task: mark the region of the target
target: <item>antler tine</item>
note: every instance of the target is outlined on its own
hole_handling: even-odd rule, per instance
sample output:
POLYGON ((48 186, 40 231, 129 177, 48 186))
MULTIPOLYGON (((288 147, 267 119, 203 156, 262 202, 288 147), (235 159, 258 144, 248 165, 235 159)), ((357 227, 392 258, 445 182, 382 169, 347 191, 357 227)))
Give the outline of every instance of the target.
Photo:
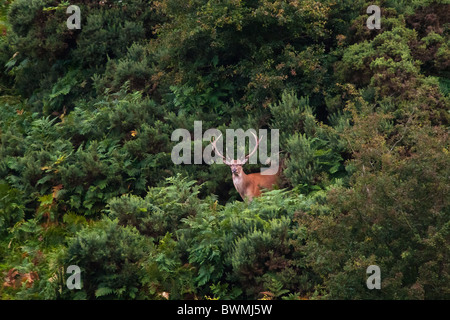
POLYGON ((245 158, 245 162, 246 161, 257 151, 259 144, 262 139, 262 135, 261 137, 258 141, 258 139, 255 133, 253 132, 251 132, 255 139, 256 143, 256 145, 252 152, 248 154, 245 158))
POLYGON ((211 144, 213 148, 213 149, 217 155, 218 155, 223 159, 225 164, 228 164, 228 162, 225 156, 222 155, 218 150, 216 144, 217 140, 219 140, 221 138, 222 134, 220 134, 218 138, 213 141, 212 140, 212 136, 211 139, 211 144))

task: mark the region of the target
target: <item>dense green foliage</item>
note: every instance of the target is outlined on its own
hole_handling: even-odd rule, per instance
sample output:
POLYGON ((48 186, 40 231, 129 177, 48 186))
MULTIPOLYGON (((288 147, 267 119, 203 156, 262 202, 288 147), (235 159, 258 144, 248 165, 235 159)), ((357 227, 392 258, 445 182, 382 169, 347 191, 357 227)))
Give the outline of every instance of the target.
MULTIPOLYGON (((66 25, 68 2, 55 0, 17 0, 0 2, 0 255, 0 299, 438 299, 450 299, 450 158, 449 154, 450 66, 450 4, 447 0, 375 1, 382 9, 381 30, 366 28, 368 1, 332 0, 220 0, 133 0, 77 1, 82 13, 81 30, 69 30, 66 25), (203 121, 203 129, 278 128, 284 164, 282 186, 249 203, 243 202, 234 188, 228 166, 219 165, 175 165, 171 159, 171 132, 181 127, 193 132, 194 121, 203 121), (368 290, 366 268, 377 264, 381 270, 382 290, 368 290), (66 285, 68 265, 81 267, 82 289, 69 290, 66 285)), ((245 172, 257 172, 258 166, 248 165, 245 172)))

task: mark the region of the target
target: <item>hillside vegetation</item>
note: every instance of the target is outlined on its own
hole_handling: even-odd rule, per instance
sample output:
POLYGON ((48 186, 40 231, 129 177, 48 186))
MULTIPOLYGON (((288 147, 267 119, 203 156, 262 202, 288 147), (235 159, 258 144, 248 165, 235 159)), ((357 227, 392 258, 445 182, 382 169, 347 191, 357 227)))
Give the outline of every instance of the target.
MULTIPOLYGON (((445 0, 398 1, 332 0, 132 0, 76 1, 81 10, 81 29, 69 30, 66 24, 69 2, 54 0, 17 0, 0 2, 0 299, 450 299, 450 158, 449 154, 450 82, 450 3, 445 0), (194 133, 194 121, 202 121, 203 129, 279 129, 283 163, 283 185, 248 203, 242 200, 233 185, 229 167, 217 164, 175 165, 171 159, 173 130, 184 128, 194 133), (368 265, 381 267, 381 290, 369 290, 366 285, 368 265), (375 4, 381 7, 381 29, 367 29, 367 6, 375 4), (68 265, 80 266, 82 288, 70 290, 66 285, 68 265)), ((262 165, 245 165, 245 172, 258 172, 262 165)))

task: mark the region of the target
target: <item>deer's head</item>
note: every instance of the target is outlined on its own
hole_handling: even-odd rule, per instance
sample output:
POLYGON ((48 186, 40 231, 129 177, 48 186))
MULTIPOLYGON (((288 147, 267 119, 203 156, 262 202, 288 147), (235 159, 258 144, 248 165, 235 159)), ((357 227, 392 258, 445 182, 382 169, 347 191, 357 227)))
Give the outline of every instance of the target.
POLYGON ((215 153, 223 159, 224 163, 230 167, 232 174, 236 176, 240 176, 244 173, 242 168, 244 164, 246 164, 248 160, 257 150, 262 137, 258 140, 256 135, 252 132, 251 132, 254 137, 256 141, 256 145, 254 149, 247 155, 244 158, 236 160, 232 160, 228 159, 219 152, 216 146, 216 142, 220 139, 222 135, 221 135, 216 139, 213 142, 211 139, 211 144, 215 153))

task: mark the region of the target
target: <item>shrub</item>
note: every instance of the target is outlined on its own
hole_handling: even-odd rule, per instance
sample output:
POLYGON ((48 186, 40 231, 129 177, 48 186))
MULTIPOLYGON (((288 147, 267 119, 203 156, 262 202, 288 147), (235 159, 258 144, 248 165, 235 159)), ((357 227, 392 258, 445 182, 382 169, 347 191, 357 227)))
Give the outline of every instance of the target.
POLYGON ((139 291, 142 287, 140 280, 143 275, 140 265, 151 249, 149 242, 139 234, 135 227, 121 227, 116 220, 103 219, 91 226, 80 231, 69 241, 64 266, 77 265, 81 268, 82 289, 71 291, 65 289, 65 298, 84 298, 91 299, 100 297, 111 299, 115 298, 132 299, 139 297, 139 291))
POLYGON ((6 183, 0 183, 0 234, 5 234, 8 230, 10 228, 14 226, 14 224, 20 221, 25 217, 23 201, 21 198, 21 194, 19 190, 12 188, 6 183))
POLYGON ((450 167, 447 154, 448 134, 441 128, 420 127, 413 121, 407 124, 410 130, 403 130, 404 137, 391 144, 387 144, 386 137, 379 130, 379 123, 384 119, 380 114, 356 119, 354 130, 374 133, 368 136, 358 135, 362 139, 352 145, 355 157, 351 162, 358 172, 352 176, 350 188, 332 188, 326 197, 330 213, 313 217, 305 215, 298 221, 308 229, 308 239, 304 247, 307 253, 308 263, 316 273, 325 277, 325 297, 333 299, 444 299, 449 296, 448 285, 448 231, 448 171, 450 167), (382 273, 382 290, 367 290, 364 284, 365 279, 364 270, 371 264, 379 265, 382 273))
POLYGON ((150 188, 145 198, 127 194, 119 198, 114 198, 109 201, 107 212, 108 216, 113 219, 117 218, 120 225, 127 225, 135 227, 141 234, 158 240, 163 237, 168 233, 174 233, 180 226, 183 219, 202 211, 205 210, 206 204, 202 203, 198 198, 200 186, 195 185, 195 181, 190 181, 178 175, 174 178, 168 178, 164 186, 150 188))

